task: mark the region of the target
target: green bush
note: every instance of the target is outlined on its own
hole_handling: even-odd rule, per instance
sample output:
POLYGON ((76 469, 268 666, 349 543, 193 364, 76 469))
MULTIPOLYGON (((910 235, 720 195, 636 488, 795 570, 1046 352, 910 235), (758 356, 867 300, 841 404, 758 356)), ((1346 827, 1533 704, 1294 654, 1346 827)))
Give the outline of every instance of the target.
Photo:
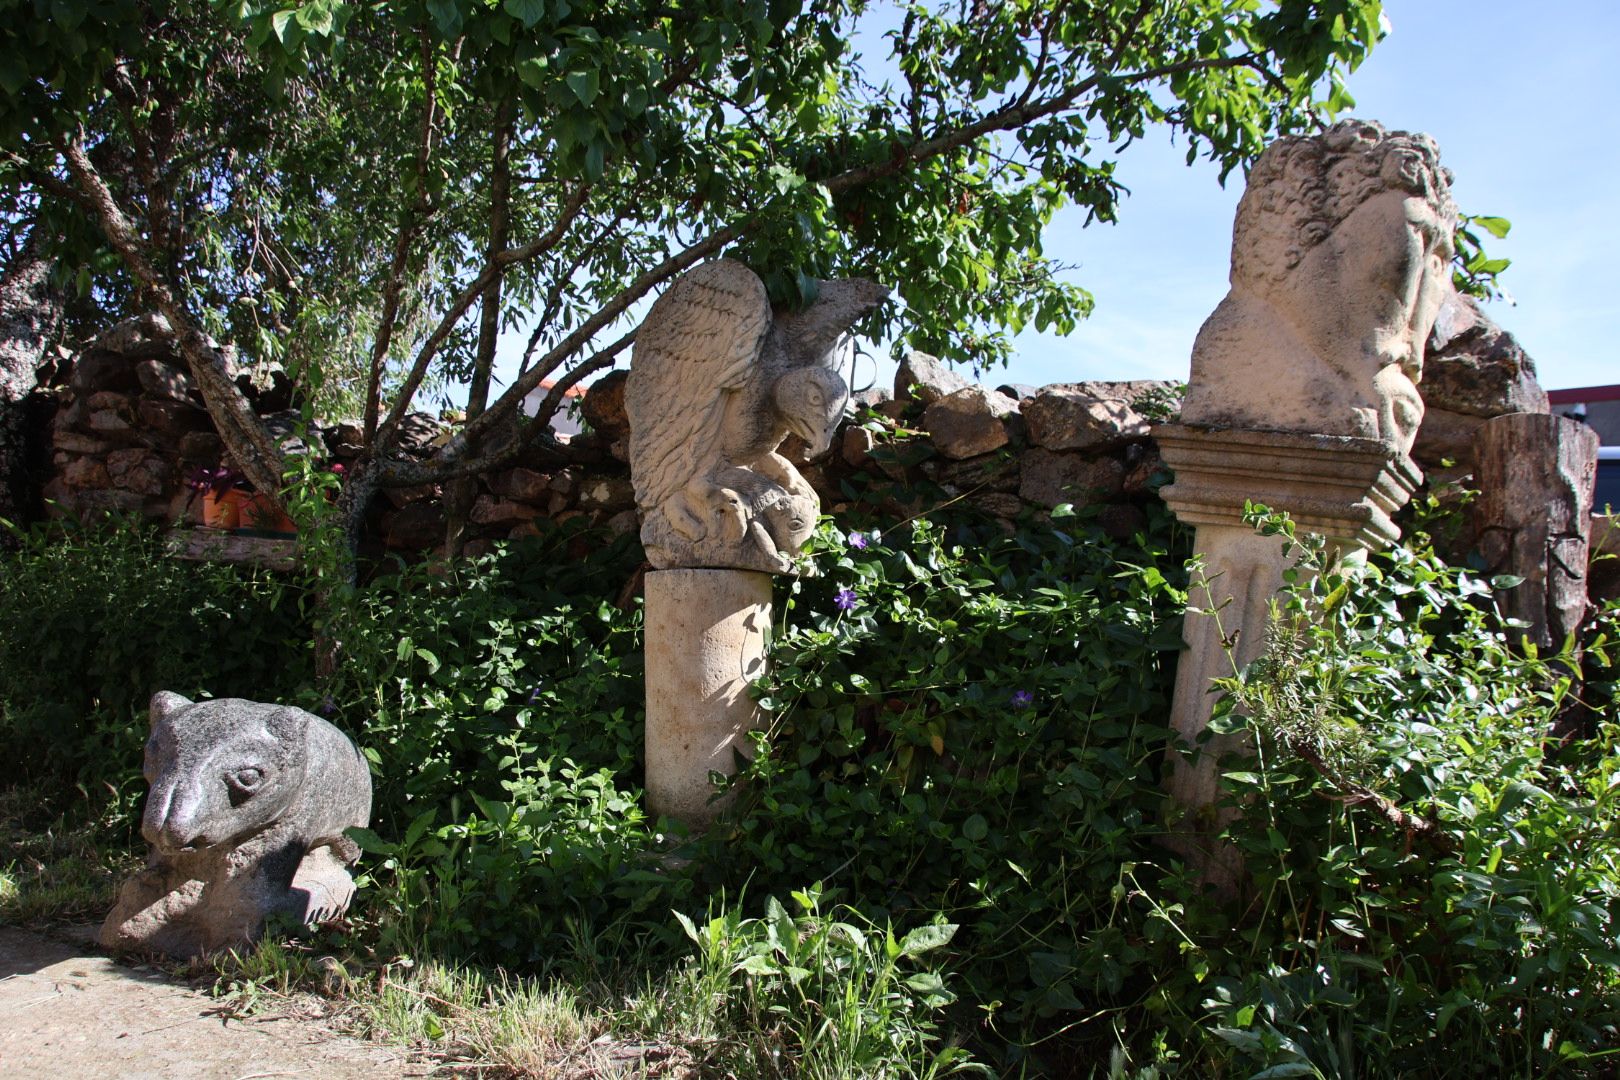
POLYGON ((267 571, 182 561, 163 555, 161 534, 147 525, 115 521, 92 529, 57 523, 17 535, 18 549, 0 552, 0 754, 12 764, 9 779, 114 788, 136 796, 146 733, 144 714, 151 694, 164 688, 189 695, 242 696, 268 700, 290 696, 309 679, 307 632, 299 612, 300 586, 267 571))
POLYGON ((780 583, 770 674, 756 688, 768 717, 723 824, 694 838, 640 810, 640 611, 617 602, 641 559, 635 544, 568 529, 476 559, 382 573, 339 599, 339 671, 318 685, 309 666, 308 590, 278 578, 160 560, 149 534, 85 532, 0 557, 0 736, 30 774, 135 785, 144 698, 155 687, 298 700, 352 730, 375 766, 377 800, 353 942, 380 955, 437 955, 615 984, 709 976, 770 1051, 743 1071, 917 1073, 967 1066, 943 1031, 1011 1075, 1259 1076, 1603 1076, 1617 1050, 1620 737, 1614 698, 1620 608, 1600 613, 1587 639, 1589 685, 1571 682, 1572 655, 1537 656, 1495 612, 1493 583, 1441 563, 1422 538, 1354 567, 1300 572, 1279 601, 1264 657, 1228 682, 1213 728, 1250 734, 1255 754, 1222 763, 1235 844, 1249 875, 1235 902, 1211 894, 1165 845, 1167 723, 1185 589, 1185 538, 1161 509, 1131 543, 1106 540, 1083 515, 1060 511, 1008 535, 969 521, 923 520, 847 533, 825 524, 809 552, 820 576, 780 583), (903 977, 877 926, 959 927, 903 977), (807 880, 825 883, 799 915, 748 913, 724 897, 789 894, 807 880), (1549 736, 1578 695, 1589 713, 1586 739, 1549 736), (710 907, 695 957, 675 915, 710 907), (949 969, 955 1001, 933 992, 928 972, 949 969))

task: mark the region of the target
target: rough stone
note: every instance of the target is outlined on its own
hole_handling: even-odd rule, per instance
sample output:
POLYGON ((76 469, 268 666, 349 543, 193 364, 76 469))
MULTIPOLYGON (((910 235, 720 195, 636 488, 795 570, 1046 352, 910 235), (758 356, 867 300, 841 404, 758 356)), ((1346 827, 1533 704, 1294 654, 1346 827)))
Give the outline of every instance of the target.
POLYGON ((846 463, 855 468, 861 468, 867 463, 876 444, 874 433, 863 426, 850 426, 844 430, 840 451, 841 456, 846 463))
POLYGON ((888 291, 866 281, 823 281, 816 302, 800 312, 772 311, 760 277, 741 263, 721 258, 686 271, 653 305, 637 334, 624 401, 630 425, 630 461, 646 556, 655 568, 720 567, 789 574, 821 511, 817 493, 778 449, 789 432, 804 439, 813 457, 826 451, 847 405, 849 390, 836 369, 836 349, 856 320, 881 303, 888 291))
POLYGON ((1431 406, 1425 409, 1424 419, 1410 455, 1426 470, 1442 467, 1445 460, 1471 466, 1474 456, 1474 437, 1486 418, 1431 406))
POLYGON ((223 443, 217 434, 209 431, 187 433, 180 439, 179 450, 182 460, 189 462, 204 462, 217 461, 223 450, 223 443))
POLYGON ((115 444, 71 431, 54 433, 50 443, 57 451, 75 454, 96 455, 103 455, 114 448, 115 444))
POLYGON ((921 352, 910 352, 900 365, 895 378, 894 398, 898 402, 915 400, 928 405, 973 385, 971 381, 952 370, 937 358, 921 352))
POLYGON ((420 412, 412 412, 402 417, 399 427, 399 448, 410 456, 419 458, 427 456, 451 437, 452 432, 450 427, 431 415, 420 412))
POLYGON ((1017 404, 1006 396, 979 386, 970 385, 932 402, 924 411, 922 425, 929 434, 937 451, 946 457, 961 460, 990 452, 1008 444, 1009 438, 1003 419, 1013 412, 1017 404))
POLYGON ((551 476, 520 466, 511 470, 499 478, 499 487, 492 483, 492 488, 509 498, 537 505, 543 505, 549 500, 551 476))
POLYGON ((234 381, 256 411, 262 414, 270 414, 297 410, 297 388, 280 364, 271 362, 256 364, 238 374, 234 381))
POLYGON ((1143 495, 1153 490, 1155 482, 1168 475, 1168 469, 1156 447, 1150 444, 1140 453, 1126 459, 1126 474, 1122 484, 1122 493, 1131 496, 1143 495))
POLYGON ((167 363, 154 359, 137 361, 133 368, 142 393, 152 397, 180 402, 189 402, 192 387, 189 375, 167 363))
POLYGON ((127 449, 112 452, 106 457, 107 471, 111 479, 111 485, 120 489, 150 496, 160 495, 166 490, 170 469, 161 457, 145 449, 127 449))
POLYGON ((283 453, 290 455, 312 455, 318 459, 328 458, 328 451, 318 429, 313 425, 306 426, 300 413, 295 410, 284 410, 261 416, 261 421, 273 437, 277 439, 283 453))
POLYGON ((712 771, 730 775, 735 771, 734 754, 748 751, 747 733, 758 724, 759 712, 748 691, 750 683, 765 673, 767 632, 771 624, 772 584, 768 573, 731 570, 681 569, 649 572, 645 577, 646 727, 646 792, 649 812, 671 816, 694 828, 705 828, 723 808, 708 777, 712 771))
POLYGON ((345 912, 355 890, 346 867, 358 859, 359 849, 343 830, 369 824, 372 786, 366 761, 345 735, 323 720, 297 708, 232 699, 194 703, 176 693, 160 692, 152 698, 145 768, 150 784, 141 830, 152 848, 147 868, 125 882, 99 936, 105 948, 150 950, 185 959, 257 940, 268 917, 285 914, 304 924, 331 920, 345 912))
POLYGON ((104 351, 92 350, 80 355, 75 363, 70 385, 74 392, 83 395, 100 391, 133 392, 140 388, 134 365, 129 357, 104 351))
POLYGON ((145 497, 140 493, 109 488, 105 489, 89 489, 78 492, 71 497, 71 508, 82 515, 106 513, 137 514, 145 508, 145 497))
POLYGON ((1133 408, 1133 402, 1146 386, 1157 385, 1144 382, 1088 383, 1057 384, 1043 388, 1023 402, 1021 411, 1027 425, 1031 443, 1049 450, 1089 449, 1147 437, 1150 424, 1133 408))
POLYGON ((184 401, 145 398, 138 402, 138 414, 142 425, 168 438, 172 439, 190 432, 212 430, 212 421, 204 410, 184 401))
POLYGON ((1064 503, 1080 505, 1105 500, 1121 493, 1125 472, 1123 463, 1111 457, 1093 459, 1070 453, 1059 453, 1033 447, 1022 459, 1019 495, 1025 501, 1048 509, 1064 503))
POLYGON ((627 509, 609 517, 605 523, 606 528, 615 535, 621 535, 637 531, 639 527, 639 516, 634 509, 627 509))
POLYGON ((625 370, 615 370, 603 375, 588 387, 580 405, 581 416, 591 429, 607 437, 610 442, 628 435, 630 426, 625 407, 625 387, 630 373, 625 370))
POLYGON ((1486 418, 1512 413, 1549 413, 1548 397, 1536 379, 1534 363, 1512 335, 1496 325, 1472 298, 1453 293, 1442 305, 1431 334, 1419 389, 1427 409, 1442 409, 1458 414, 1486 418))
POLYGON ((490 495, 481 495, 475 501, 469 514, 470 520, 476 524, 485 525, 504 525, 533 519, 536 512, 533 507, 526 504, 498 498, 490 495))
POLYGON ((1140 507, 1126 504, 1111 504, 1099 508, 1097 522, 1105 534, 1116 540, 1124 541, 1129 540, 1147 527, 1148 520, 1147 515, 1140 507))
POLYGON ((579 491, 578 504, 583 509, 593 511, 618 511, 635 505, 635 492, 630 480, 622 477, 602 477, 587 481, 579 491))
POLYGON ((446 533, 446 523, 442 505, 435 501, 420 501, 407 504, 385 520, 384 527, 385 542, 389 547, 408 550, 423 550, 437 546, 444 541, 446 533))
POLYGON ((981 490, 999 492, 1016 492, 1020 484, 1020 461, 1017 455, 1009 453, 992 453, 980 457, 959 461, 942 460, 934 472, 934 479, 948 489, 959 491, 981 490))
POLYGON ((862 390, 853 392, 851 396, 851 408, 857 411, 865 409, 875 409, 882 404, 893 400, 893 395, 889 389, 881 386, 873 386, 862 390))
POLYGON ((106 488, 112 483, 107 467, 102 461, 92 457, 76 457, 60 470, 58 474, 65 485, 77 489, 106 488))
POLYGON ((438 499, 441 495, 441 487, 432 484, 384 488, 383 496, 393 507, 400 508, 419 502, 438 499))
POLYGON ((133 429, 129 419, 119 411, 110 410, 91 411, 88 420, 88 427, 93 431, 110 436, 127 436, 133 429))
POLYGON ((1269 146, 1251 171, 1234 226, 1232 288, 1203 326, 1194 345, 1190 384, 1180 419, 1187 424, 1254 430, 1266 429, 1379 440, 1399 454, 1410 451, 1425 405, 1415 386, 1423 375, 1425 345, 1450 284, 1449 255, 1457 214, 1436 145, 1428 136, 1386 131, 1370 121, 1345 120, 1320 135, 1286 137, 1269 146))
POLYGON ((1000 518, 1015 519, 1021 514, 1026 505, 1016 494, 1006 492, 986 491, 967 496, 965 503, 980 511, 1000 518))
POLYGON ((92 342, 91 350, 114 354, 129 359, 173 356, 175 352, 173 334, 165 317, 160 314, 149 313, 128 318, 116 324, 92 342))

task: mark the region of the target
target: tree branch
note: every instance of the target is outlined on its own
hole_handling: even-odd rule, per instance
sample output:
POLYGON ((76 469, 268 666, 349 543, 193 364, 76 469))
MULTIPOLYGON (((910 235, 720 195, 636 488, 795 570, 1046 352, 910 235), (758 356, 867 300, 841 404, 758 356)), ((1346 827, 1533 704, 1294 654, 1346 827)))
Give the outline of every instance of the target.
POLYGON ((557 244, 581 211, 591 187, 590 183, 580 183, 569 196, 551 230, 531 243, 517 248, 508 248, 486 264, 481 272, 453 300, 449 309, 423 344, 394 404, 382 424, 372 445, 374 454, 379 457, 391 450, 397 437, 398 427, 427 373, 431 361, 467 310, 478 300, 489 283, 503 275, 510 266, 541 256, 557 244))
POLYGON ((140 240, 113 195, 88 158, 77 137, 59 148, 84 197, 101 222, 102 230, 136 279, 150 294, 177 337, 179 348, 218 428, 219 433, 248 479, 261 493, 279 502, 283 460, 279 445, 261 423, 225 369, 223 356, 202 332, 164 279, 157 273, 140 240))
POLYGON ((417 197, 413 205, 407 210, 397 235, 388 276, 384 282, 382 310, 369 361, 364 420, 364 443, 369 446, 375 438, 381 409, 381 377, 397 320, 405 272, 411 247, 431 211, 428 179, 434 132, 437 118, 436 62, 428 36, 424 32, 421 37, 425 90, 423 113, 420 128, 416 166, 417 180, 417 197))

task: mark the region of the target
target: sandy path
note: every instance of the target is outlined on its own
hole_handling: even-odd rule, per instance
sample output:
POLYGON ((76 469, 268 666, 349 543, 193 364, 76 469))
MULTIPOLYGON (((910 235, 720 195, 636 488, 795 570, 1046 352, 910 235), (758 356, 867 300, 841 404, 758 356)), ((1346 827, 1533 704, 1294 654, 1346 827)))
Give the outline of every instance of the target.
POLYGON ((304 1077, 337 1080, 431 1075, 431 1066, 410 1064, 403 1053, 338 1036, 315 1021, 279 1016, 273 1004, 262 1017, 229 1021, 211 1014, 219 1002, 173 982, 151 969, 126 967, 77 947, 14 928, 0 927, 0 1078, 119 1078, 123 1080, 267 1080, 271 1077, 304 1077))

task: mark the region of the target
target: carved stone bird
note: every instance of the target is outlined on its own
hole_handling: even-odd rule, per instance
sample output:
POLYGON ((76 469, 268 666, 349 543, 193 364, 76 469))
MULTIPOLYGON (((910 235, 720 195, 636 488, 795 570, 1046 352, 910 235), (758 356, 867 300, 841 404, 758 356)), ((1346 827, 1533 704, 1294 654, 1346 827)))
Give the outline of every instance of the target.
POLYGON ((638 333, 624 399, 631 428, 630 461, 646 550, 654 567, 725 567, 787 572, 820 513, 819 499, 793 466, 775 451, 788 432, 798 435, 816 454, 826 449, 847 404, 849 390, 833 366, 833 351, 855 320, 881 303, 888 290, 867 281, 822 282, 818 299, 803 312, 773 314, 761 279, 739 262, 723 259, 700 265, 679 278, 653 306, 638 333))

